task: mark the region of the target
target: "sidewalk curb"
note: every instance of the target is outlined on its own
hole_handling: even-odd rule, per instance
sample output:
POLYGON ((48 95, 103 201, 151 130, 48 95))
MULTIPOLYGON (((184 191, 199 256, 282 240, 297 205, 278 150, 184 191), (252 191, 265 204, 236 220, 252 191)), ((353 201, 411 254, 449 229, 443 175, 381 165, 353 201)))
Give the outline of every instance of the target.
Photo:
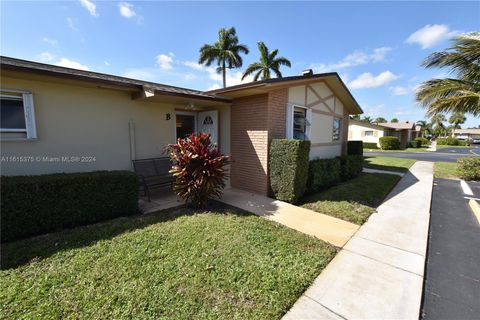
POLYGON ((471 209, 479 224, 480 224, 480 206, 476 200, 470 199, 469 201, 469 205, 471 209))

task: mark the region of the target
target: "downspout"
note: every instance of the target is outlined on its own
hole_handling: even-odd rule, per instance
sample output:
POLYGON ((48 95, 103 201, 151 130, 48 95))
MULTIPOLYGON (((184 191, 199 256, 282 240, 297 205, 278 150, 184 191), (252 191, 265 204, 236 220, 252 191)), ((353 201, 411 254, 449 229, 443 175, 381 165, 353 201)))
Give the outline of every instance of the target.
POLYGON ((130 158, 130 162, 132 166, 132 160, 135 160, 136 158, 136 154, 135 135, 135 126, 133 120, 130 120, 128 126, 129 124, 129 144, 130 158))

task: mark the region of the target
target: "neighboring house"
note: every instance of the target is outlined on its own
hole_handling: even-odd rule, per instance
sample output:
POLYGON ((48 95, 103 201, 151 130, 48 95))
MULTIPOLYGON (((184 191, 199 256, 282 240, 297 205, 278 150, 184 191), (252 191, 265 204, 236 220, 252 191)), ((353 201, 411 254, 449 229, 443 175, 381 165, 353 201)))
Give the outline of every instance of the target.
POLYGON ((454 129, 452 132, 452 136, 458 139, 465 140, 469 140, 480 139, 480 129, 474 128, 470 128, 472 129, 454 129))
POLYGON ((5 57, 1 57, 1 175, 22 175, 103 170, 131 170, 131 160, 163 156, 165 146, 195 131, 209 132, 223 153, 232 155, 230 182, 232 186, 266 195, 269 191, 268 170, 268 146, 272 138, 307 139, 312 143, 310 158, 330 158, 346 153, 348 115, 363 112, 337 73, 290 77, 260 81, 208 92, 193 90, 92 72, 72 69, 5 57))
POLYGON ((395 136, 399 138, 401 148, 406 148, 411 140, 417 137, 418 132, 414 123, 405 122, 393 123, 368 123, 360 121, 349 120, 348 140, 360 140, 371 143, 376 143, 379 147, 379 138, 385 136, 395 136))

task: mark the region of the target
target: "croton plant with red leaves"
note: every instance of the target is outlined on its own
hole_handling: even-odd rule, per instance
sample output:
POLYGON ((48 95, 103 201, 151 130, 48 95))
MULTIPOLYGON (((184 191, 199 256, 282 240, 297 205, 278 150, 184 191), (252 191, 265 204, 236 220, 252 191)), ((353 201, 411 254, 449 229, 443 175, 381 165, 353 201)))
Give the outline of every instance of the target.
POLYGON ((170 171, 176 178, 174 185, 174 192, 180 197, 188 203, 196 207, 203 207, 207 204, 208 200, 215 197, 220 198, 225 185, 225 180, 229 176, 225 166, 230 163, 230 157, 221 154, 218 148, 211 141, 210 134, 200 133, 193 133, 184 139, 178 139, 176 144, 171 144, 166 147, 172 161, 172 168, 170 171))

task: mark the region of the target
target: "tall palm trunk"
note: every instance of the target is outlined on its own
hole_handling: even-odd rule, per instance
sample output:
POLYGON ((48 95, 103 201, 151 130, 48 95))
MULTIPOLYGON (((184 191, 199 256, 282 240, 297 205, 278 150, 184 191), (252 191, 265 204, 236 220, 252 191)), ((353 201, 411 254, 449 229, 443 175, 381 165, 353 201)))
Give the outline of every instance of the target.
POLYGON ((223 84, 223 88, 226 88, 226 62, 224 57, 222 64, 222 68, 223 84))

